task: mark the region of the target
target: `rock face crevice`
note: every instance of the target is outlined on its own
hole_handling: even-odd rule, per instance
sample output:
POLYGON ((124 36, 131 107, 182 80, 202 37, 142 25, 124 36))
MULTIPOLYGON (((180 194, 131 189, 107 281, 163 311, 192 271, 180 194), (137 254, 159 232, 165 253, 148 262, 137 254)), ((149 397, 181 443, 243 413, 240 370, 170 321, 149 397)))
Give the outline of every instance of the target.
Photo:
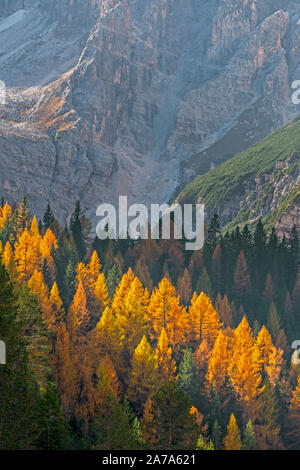
POLYGON ((94 216, 100 202, 115 202, 120 194, 127 194, 131 202, 162 203, 168 201, 177 189, 199 174, 224 161, 293 119, 300 110, 291 103, 291 82, 300 78, 300 5, 294 1, 254 0, 51 0, 15 2, 0 1, 3 13, 0 19, 0 79, 6 82, 8 91, 6 107, 0 106, 0 195, 12 202, 27 194, 35 211, 40 216, 49 200, 60 220, 67 218, 79 196, 90 218, 94 216))

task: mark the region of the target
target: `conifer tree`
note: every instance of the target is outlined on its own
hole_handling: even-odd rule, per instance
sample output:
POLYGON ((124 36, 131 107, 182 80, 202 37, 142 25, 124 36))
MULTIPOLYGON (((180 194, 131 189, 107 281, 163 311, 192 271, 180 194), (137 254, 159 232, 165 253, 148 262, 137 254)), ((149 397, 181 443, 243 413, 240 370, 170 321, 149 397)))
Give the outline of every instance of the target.
POLYGON ((245 316, 239 326, 235 329, 232 346, 231 362, 229 366, 229 376, 234 389, 238 397, 245 402, 248 402, 257 397, 261 391, 260 387, 262 378, 260 372, 260 363, 257 350, 255 347, 253 335, 245 316))
POLYGON ((270 308, 268 318, 268 328, 272 336, 273 341, 276 342, 277 338, 281 329, 281 324, 280 320, 275 303, 273 302, 272 301, 270 308))
POLYGON ((231 414, 230 420, 227 429, 227 434, 225 438, 224 439, 224 446, 225 450, 240 450, 242 446, 242 445, 239 428, 238 427, 234 414, 231 414))
POLYGON ((80 278, 78 285, 72 304, 69 310, 68 317, 68 326, 72 335, 76 334, 81 335, 87 333, 90 327, 90 322, 91 316, 89 311, 87 307, 87 299, 85 291, 81 280, 80 278))
POLYGON ((189 310, 189 314, 191 334, 191 338, 196 344, 206 340, 208 345, 212 346, 214 342, 218 335, 219 330, 221 326, 220 320, 218 315, 213 306, 209 297, 203 292, 198 296, 195 292, 191 302, 189 310))
POLYGON ((193 406, 199 406, 199 383, 197 375, 196 370, 193 354, 191 349, 187 349, 184 354, 184 356, 179 368, 178 386, 190 399, 193 406))
POLYGON ((200 293, 203 292, 209 297, 212 298, 213 296, 213 291, 210 278, 207 271, 205 267, 203 267, 203 268, 196 284, 196 292, 200 293))
POLYGON ((37 419, 39 434, 36 444, 38 449, 43 450, 67 450, 69 445, 69 436, 67 424, 64 418, 58 398, 56 394, 54 383, 48 382, 46 389, 41 398, 38 405, 38 414, 37 419))
POLYGON ((166 384, 170 381, 175 381, 176 366, 176 362, 172 357, 172 349, 169 345, 169 341, 165 330, 163 327, 155 352, 157 360, 157 365, 158 379, 161 384, 166 384))
POLYGON ((155 354, 147 340, 146 336, 143 336, 142 340, 135 350, 132 361, 132 370, 128 390, 128 397, 137 407, 139 409, 143 408, 149 395, 153 394, 157 388, 157 360, 155 354))
POLYGON ((29 368, 29 364, 23 337, 18 319, 15 296, 13 292, 13 286, 4 265, 0 263, 0 324, 1 340, 5 342, 6 346, 6 365, 0 365, 0 450, 23 450, 33 448, 34 441, 36 437, 36 404, 39 398, 39 393, 38 386, 32 373, 29 368))
POLYGON ((51 318, 49 326, 50 329, 56 331, 57 327, 65 318, 65 312, 63 306, 63 305, 56 282, 55 282, 52 287, 50 294, 49 300, 51 304, 52 310, 51 314, 51 318))
POLYGON ((169 280, 165 278, 163 278, 158 287, 152 293, 148 309, 148 316, 154 338, 158 338, 161 332, 162 328, 165 328, 167 334, 171 345, 173 349, 181 342, 183 342, 188 324, 187 314, 185 309, 180 304, 179 298, 176 294, 176 290, 169 280))
POLYGON ((260 450, 268 450, 272 449, 275 450, 279 448, 280 436, 280 427, 278 423, 278 406, 275 394, 267 380, 262 391, 258 398, 258 414, 255 423, 257 444, 260 450))
POLYGON ((251 280, 247 262, 243 251, 241 251, 237 261, 236 269, 234 275, 234 284, 235 294, 237 298, 240 303, 246 298, 249 293, 251 289, 251 280))
POLYGON ((85 244, 84 243, 82 227, 82 215, 81 210, 80 203, 81 202, 77 201, 74 212, 72 215, 70 225, 70 230, 76 246, 79 257, 81 259, 84 257, 86 250, 85 244))
POLYGON ((106 283, 108 291, 109 297, 113 298, 116 288, 119 283, 121 279, 119 269, 118 267, 115 263, 110 270, 108 272, 106 283))
POLYGON ((249 420, 246 426, 244 437, 242 445, 242 450, 257 450, 257 446, 255 434, 254 429, 254 427, 251 421, 252 420, 249 420))
POLYGON ((75 294, 75 271, 73 267, 71 260, 68 263, 63 281, 63 299, 65 307, 68 308, 70 305, 75 294))
POLYGON ((219 393, 221 388, 225 381, 230 361, 230 348, 228 338, 223 332, 223 330, 220 330, 212 351, 209 361, 208 371, 207 378, 209 384, 213 385, 215 392, 219 393))
POLYGON ((222 429, 217 419, 215 419, 213 423, 212 434, 212 440, 215 450, 220 450, 222 445, 222 429))
POLYGON ((35 235, 31 235, 27 228, 20 234, 15 245, 15 257, 16 267, 19 274, 21 280, 27 281, 33 274, 35 270, 39 269, 41 264, 41 260, 39 248, 39 239, 35 235))
POLYGON ((177 291, 180 297, 180 298, 186 306, 187 305, 192 295, 192 288, 191 279, 189 273, 187 269, 185 269, 182 276, 179 277, 177 283, 177 291))
POLYGON ((179 388, 175 382, 171 382, 164 386, 153 396, 152 403, 153 429, 157 431, 155 448, 167 450, 178 449, 195 449, 199 433, 199 429, 194 414, 190 413, 191 407, 191 403, 185 394, 179 388))
POLYGON ((19 208, 17 212, 16 227, 16 231, 18 235, 26 229, 29 229, 31 221, 30 211, 28 205, 28 201, 26 196, 24 196, 22 200, 19 208))
POLYGON ((49 228, 51 228, 53 223, 54 223, 55 219, 51 208, 48 202, 43 218, 43 224, 46 230, 49 228))

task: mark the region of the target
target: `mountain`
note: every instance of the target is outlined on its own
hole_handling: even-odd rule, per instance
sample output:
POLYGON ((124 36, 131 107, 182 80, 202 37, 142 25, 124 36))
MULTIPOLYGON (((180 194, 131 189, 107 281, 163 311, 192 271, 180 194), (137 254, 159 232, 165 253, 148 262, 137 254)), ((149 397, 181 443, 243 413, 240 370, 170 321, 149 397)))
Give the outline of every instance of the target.
POLYGON ((79 197, 88 216, 93 217, 99 202, 116 202, 118 194, 126 194, 131 201, 151 203, 167 201, 191 180, 252 145, 297 117, 300 108, 291 103, 291 83, 300 77, 300 5, 298 1, 280 0, 115 0, 0 0, 0 77, 7 85, 7 103, 0 107, 0 195, 12 202, 27 193, 33 209, 40 216, 49 201, 61 221, 68 217, 79 197))
POLYGON ((279 236, 289 236, 294 223, 300 231, 300 118, 250 148, 238 154, 210 172, 197 178, 182 191, 178 198, 181 203, 204 203, 209 217, 218 212, 222 224, 226 230, 252 223, 262 218, 268 229, 275 224, 279 236))

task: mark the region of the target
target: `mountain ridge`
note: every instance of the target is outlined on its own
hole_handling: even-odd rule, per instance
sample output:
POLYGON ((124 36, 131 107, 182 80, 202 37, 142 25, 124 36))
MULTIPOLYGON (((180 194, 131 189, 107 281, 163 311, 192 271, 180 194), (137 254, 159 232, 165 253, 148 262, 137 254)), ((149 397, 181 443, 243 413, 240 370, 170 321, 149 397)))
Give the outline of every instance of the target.
POLYGON ((37 215, 42 215, 41 198, 52 205, 61 221, 69 215, 79 197, 88 216, 94 218, 97 206, 102 202, 116 203, 119 194, 127 194, 130 201, 149 204, 165 202, 189 181, 265 137, 297 116, 299 109, 290 102, 290 85, 300 71, 300 32, 297 23, 300 13, 300 6, 292 1, 275 2, 256 0, 195 1, 153 0, 146 4, 141 0, 70 2, 52 2, 51 13, 48 4, 29 0, 24 3, 26 14, 17 24, 0 33, 0 42, 7 43, 0 57, 1 79, 6 80, 8 93, 7 107, 0 107, 0 144, 3 156, 0 162, 1 196, 12 202, 27 193, 37 215))

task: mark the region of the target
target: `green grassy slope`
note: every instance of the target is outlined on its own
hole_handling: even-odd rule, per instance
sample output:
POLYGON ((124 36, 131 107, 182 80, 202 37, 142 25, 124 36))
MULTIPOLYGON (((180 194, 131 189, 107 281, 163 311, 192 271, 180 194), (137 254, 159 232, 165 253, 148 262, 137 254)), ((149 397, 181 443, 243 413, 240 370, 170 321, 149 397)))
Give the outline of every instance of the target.
MULTIPOLYGON (((273 134, 252 147, 238 154, 212 171, 197 178, 185 187, 178 197, 178 202, 193 203, 200 200, 205 203, 207 212, 217 211, 221 207, 226 207, 226 202, 233 200, 242 200, 245 195, 245 183, 255 184, 256 179, 262 177, 265 183, 256 202, 258 210, 264 204, 268 194, 274 188, 274 184, 282 178, 286 173, 293 174, 299 169, 300 155, 300 117, 284 128, 277 131, 273 134), (272 175, 269 182, 265 176, 272 175), (283 163, 289 158, 287 166, 283 163)), ((295 185, 293 190, 279 198, 276 209, 270 210, 265 216, 265 224, 275 223, 278 218, 290 205, 299 193, 299 186, 295 185)), ((251 215, 248 207, 244 205, 233 218, 227 228, 232 228, 238 224, 246 222, 255 215, 252 210, 251 215)))

